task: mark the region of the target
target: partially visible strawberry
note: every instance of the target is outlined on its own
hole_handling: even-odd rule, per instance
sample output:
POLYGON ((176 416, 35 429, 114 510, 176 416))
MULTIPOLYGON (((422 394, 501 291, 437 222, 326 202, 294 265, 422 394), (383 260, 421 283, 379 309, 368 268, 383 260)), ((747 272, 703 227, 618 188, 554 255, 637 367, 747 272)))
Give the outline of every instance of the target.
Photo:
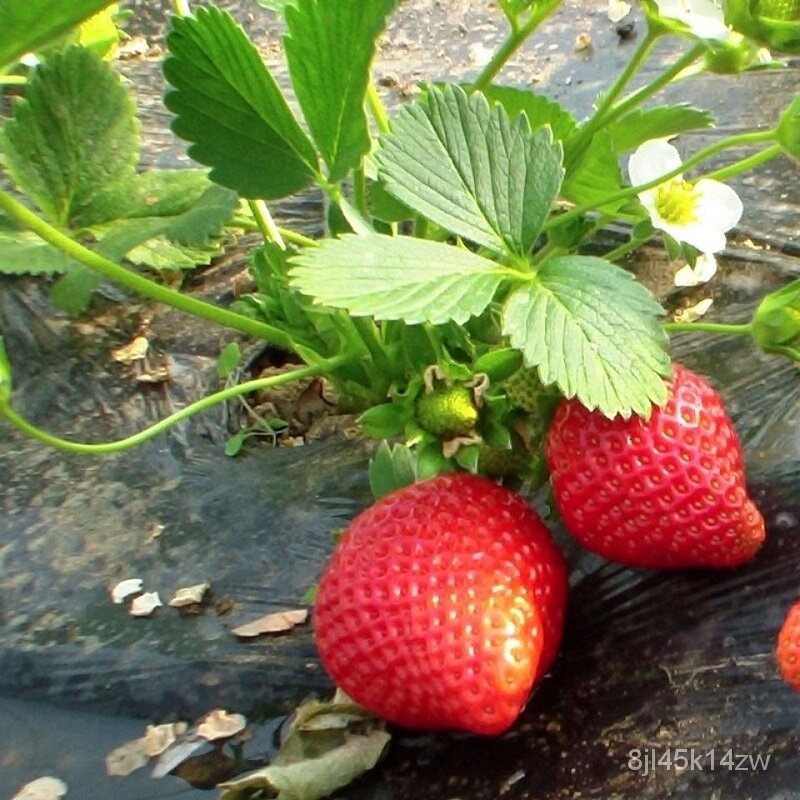
POLYGON ((785 618, 778 636, 775 656, 780 673, 784 680, 796 690, 800 692, 800 600, 791 607, 785 618))
POLYGON ((610 420, 598 412, 589 411, 575 399, 561 401, 546 439, 546 455, 556 502, 566 527, 584 546, 610 560, 639 567, 733 567, 752 559, 765 537, 763 518, 747 494, 740 442, 719 396, 707 381, 680 365, 675 365, 666 406, 654 409, 649 421, 636 417, 610 420))
POLYGON ((323 664, 340 688, 368 710, 397 724, 416 729, 459 729, 491 735, 509 728, 524 706, 535 682, 551 665, 560 643, 567 592, 566 568, 560 552, 534 510, 518 495, 484 478, 462 473, 448 473, 394 492, 367 509, 352 522, 339 544, 319 584, 314 613, 317 644, 323 664))

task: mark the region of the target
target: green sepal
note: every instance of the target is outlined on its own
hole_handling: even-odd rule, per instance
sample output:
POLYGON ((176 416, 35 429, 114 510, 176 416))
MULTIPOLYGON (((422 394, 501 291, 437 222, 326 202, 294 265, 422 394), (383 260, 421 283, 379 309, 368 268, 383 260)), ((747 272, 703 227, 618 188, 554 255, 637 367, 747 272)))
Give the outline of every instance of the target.
POLYGON ((478 445, 467 445, 469 446, 460 447, 454 457, 457 464, 465 470, 477 475, 481 450, 478 445))
POLYGON ((787 154, 796 159, 800 159, 800 96, 798 94, 787 108, 782 114, 776 130, 776 139, 787 154))
POLYGON ((434 477, 442 473, 454 470, 453 463, 443 455, 441 448, 441 443, 437 440, 424 441, 417 449, 416 454, 416 465, 417 479, 421 481, 434 477))
POLYGON ((396 444, 391 448, 385 440, 380 445, 370 461, 368 472, 368 476, 370 487, 373 497, 377 500, 399 489, 412 484, 417 480, 418 473, 417 460, 416 456, 406 445, 396 444))
POLYGON ((759 305, 752 322, 752 336, 762 349, 768 352, 773 351, 777 348, 796 347, 800 344, 800 279, 796 279, 781 289, 766 296, 759 305))
POLYGON ((508 426, 509 413, 511 409, 509 402, 504 394, 490 394, 484 395, 480 432, 481 436, 486 444, 497 449, 507 449, 511 447, 511 436, 508 426))
POLYGON ((381 439, 394 437, 402 433, 411 416, 408 409, 396 403, 387 403, 374 406, 360 415, 357 421, 366 435, 372 438, 381 439))

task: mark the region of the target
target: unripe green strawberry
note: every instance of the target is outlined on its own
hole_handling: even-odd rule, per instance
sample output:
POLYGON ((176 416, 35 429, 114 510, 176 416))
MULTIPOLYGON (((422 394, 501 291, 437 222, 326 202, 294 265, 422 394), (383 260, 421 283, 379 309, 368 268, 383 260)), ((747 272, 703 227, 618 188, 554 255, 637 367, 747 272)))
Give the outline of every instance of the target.
POLYGON ((610 560, 632 566, 657 568, 732 567, 752 560, 765 538, 764 520, 747 492, 740 441, 719 395, 706 380, 675 363, 671 380, 667 382, 670 397, 662 408, 654 408, 649 418, 608 419, 598 411, 589 411, 576 399, 562 400, 547 434, 546 453, 556 503, 565 526, 585 547, 610 560))
POLYGON ((800 692, 800 600, 792 606, 787 614, 780 630, 776 647, 775 656, 780 673, 784 680, 796 690, 800 692))
POLYGON ((419 425, 425 430, 438 436, 451 437, 466 435, 472 431, 478 419, 478 411, 474 403, 471 391, 462 385, 453 385, 422 394, 416 401, 416 414, 419 425))
POLYGON ((479 448, 478 470, 481 474, 496 477, 509 477, 518 475, 526 469, 532 456, 522 445, 505 448, 494 447, 483 442, 479 448))
POLYGON ((538 414, 540 409, 539 403, 541 396, 547 394, 548 390, 544 387, 540 380, 536 369, 522 367, 503 382, 503 387, 510 402, 515 406, 532 414, 538 414))
POLYGON ((349 526, 320 581, 314 611, 315 635, 322 663, 337 685, 359 704, 387 720, 409 728, 465 730, 494 736, 509 728, 527 702, 531 689, 551 666, 560 644, 568 590, 567 571, 562 555, 535 511, 517 494, 484 478, 464 473, 447 473, 389 494, 360 514, 349 526))

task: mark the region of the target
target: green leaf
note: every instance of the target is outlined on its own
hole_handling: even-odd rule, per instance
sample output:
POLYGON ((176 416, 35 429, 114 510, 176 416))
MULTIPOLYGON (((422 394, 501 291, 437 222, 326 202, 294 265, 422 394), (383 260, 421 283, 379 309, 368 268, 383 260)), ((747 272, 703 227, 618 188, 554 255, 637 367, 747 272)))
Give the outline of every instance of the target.
POLYGON ((222 253, 222 248, 218 242, 211 242, 201 249, 175 243, 163 235, 149 239, 128 251, 125 257, 128 261, 138 266, 143 266, 159 272, 191 270, 203 265, 209 265, 213 259, 222 253))
POLYGON ((89 304, 92 294, 102 282, 102 276, 81 264, 75 269, 62 276, 52 287, 50 293, 50 299, 54 306, 71 315, 77 315, 85 311, 89 304))
POLYGON ((313 146, 297 122, 277 84, 263 62, 255 46, 227 12, 211 7, 197 9, 195 17, 174 18, 167 40, 170 53, 164 64, 165 78, 175 88, 165 96, 165 104, 177 116, 172 125, 175 134, 193 143, 188 154, 199 162, 212 167, 211 178, 215 182, 235 190, 245 198, 279 199, 302 189, 311 183, 317 169, 317 156, 313 146))
POLYGON ((175 216, 189 210, 213 184, 208 177, 208 171, 204 169, 156 169, 143 172, 137 175, 135 183, 129 190, 129 203, 125 211, 125 217, 160 217, 175 216))
POLYGON ((296 4, 287 7, 285 15, 288 32, 283 41, 293 87, 315 142, 328 167, 329 180, 340 181, 370 149, 371 141, 364 104, 377 37, 384 29, 387 16, 395 6, 396 0, 362 0, 358 2, 331 2, 327 0, 297 0, 296 4))
POLYGON ((598 409, 606 416, 637 414, 648 417, 654 404, 664 404, 668 393, 661 376, 668 374, 669 360, 665 350, 666 338, 656 318, 664 312, 647 290, 626 271, 602 259, 584 256, 567 256, 547 261, 536 275, 537 281, 518 289, 509 297, 504 310, 504 331, 514 346, 522 350, 527 365, 537 367, 543 385, 556 384, 566 397, 576 397, 590 409, 598 409))
POLYGON ((224 446, 224 454, 230 458, 237 456, 241 451, 247 436, 247 431, 240 431, 227 439, 224 446))
POLYGON ((474 362, 474 373, 484 373, 493 381, 501 381, 518 371, 522 364, 523 359, 520 351, 512 348, 502 348, 488 351, 474 362))
POLYGON ((238 366, 241 360, 242 354, 238 343, 235 341, 229 343, 221 352, 217 361, 217 373, 221 379, 227 378, 238 366))
POLYGON ((183 212, 172 217, 165 233, 170 239, 182 245, 197 248, 207 246, 210 237, 220 235, 224 226, 231 218, 238 204, 237 194, 220 186, 212 185, 189 207, 183 212))
POLYGON ((377 234, 363 237, 350 234, 336 240, 328 240, 292 259, 291 283, 300 290, 326 305, 346 309, 355 316, 369 315, 382 320, 401 319, 408 323, 430 322, 436 324, 451 320, 462 323, 485 308, 493 297, 501 281, 515 273, 469 251, 452 246, 408 237, 394 237, 377 234))
POLYGON ((13 117, 6 123, 1 139, 7 169, 18 186, 58 225, 84 225, 115 218, 120 213, 126 189, 135 178, 135 167, 139 157, 139 136, 134 104, 112 68, 89 50, 76 46, 51 56, 35 70, 26 90, 25 98, 16 104, 13 117))
MULTIPOLYGON (((564 197, 577 205, 588 203, 595 203, 620 190, 623 185, 618 159, 610 133, 606 128, 594 134, 588 147, 579 143, 579 147, 571 146, 570 141, 565 142, 566 161, 570 166, 565 177, 562 192, 564 197)), ((624 201, 602 206, 603 211, 615 212, 624 201)))
POLYGON ((561 144, 554 142, 551 130, 545 127, 531 133, 526 117, 511 121, 501 105, 490 106, 485 97, 478 93, 469 96, 458 86, 448 86, 443 91, 432 87, 422 101, 403 109, 394 120, 392 132, 381 139, 381 148, 375 156, 382 177, 390 192, 408 206, 451 232, 498 252, 508 251, 520 255, 526 254, 534 244, 560 187, 563 173, 561 144))
POLYGON ((409 411, 393 403, 386 403, 372 407, 358 417, 358 422, 365 434, 371 438, 380 439, 389 438, 400 434, 411 417, 409 411))
POLYGON ((634 149, 643 143, 652 139, 663 138, 694 130, 710 128, 714 126, 714 119, 710 112, 690 106, 687 102, 674 105, 659 107, 647 110, 637 109, 625 115, 613 123, 609 128, 615 151, 621 153, 634 149))
POLYGON ((255 0, 262 7, 276 13, 282 13, 286 7, 297 0, 255 0))
POLYGON ((9 274, 58 274, 66 272, 79 264, 61 250, 44 241, 33 232, 6 230, 0 229, 0 273, 9 274))
POLYGON ((577 129, 577 123, 573 115, 564 107, 542 95, 530 91, 508 86, 489 86, 483 92, 490 102, 502 105, 509 117, 513 120, 524 113, 529 123, 531 131, 548 124, 551 128, 555 139, 562 141, 568 138, 577 129))
POLYGON ((416 467, 414 455, 406 445, 396 444, 391 448, 385 440, 380 445, 370 462, 368 470, 368 477, 373 497, 377 500, 399 489, 414 483, 416 479, 416 467))
POLYGON ((69 2, 54 2, 50 0, 0 0, 0 68, 14 64, 25 54, 36 50, 50 41, 60 36, 116 0, 69 0, 69 2))

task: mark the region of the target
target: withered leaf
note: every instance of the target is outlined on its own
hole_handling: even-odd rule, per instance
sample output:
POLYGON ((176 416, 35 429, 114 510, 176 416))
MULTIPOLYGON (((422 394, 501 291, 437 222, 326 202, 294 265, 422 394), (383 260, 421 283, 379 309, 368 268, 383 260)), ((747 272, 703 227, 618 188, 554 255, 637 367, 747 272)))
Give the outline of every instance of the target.
POLYGON ((253 638, 261 635, 282 633, 290 630, 296 626, 305 623, 308 618, 308 609, 294 609, 269 614, 233 629, 232 633, 241 638, 253 638))

